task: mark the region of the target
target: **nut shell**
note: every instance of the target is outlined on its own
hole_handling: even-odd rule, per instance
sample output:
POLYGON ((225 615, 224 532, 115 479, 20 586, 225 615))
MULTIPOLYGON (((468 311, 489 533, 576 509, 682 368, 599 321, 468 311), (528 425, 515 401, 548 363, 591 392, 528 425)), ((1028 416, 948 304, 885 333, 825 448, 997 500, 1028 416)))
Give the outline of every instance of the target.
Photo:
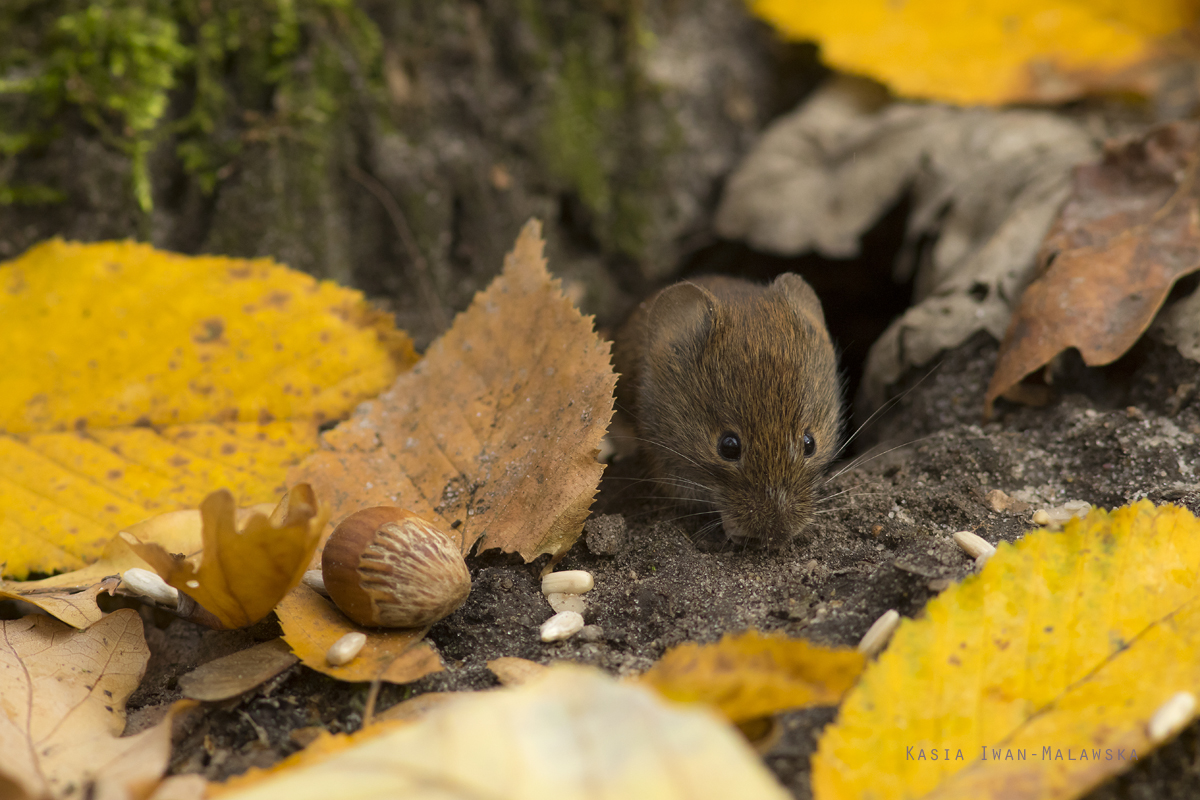
POLYGON ((322 556, 322 572, 329 597, 354 622, 367 627, 423 627, 449 615, 465 601, 471 586, 470 574, 456 543, 431 523, 407 510, 396 507, 373 507, 354 513, 339 524, 326 543, 322 556))

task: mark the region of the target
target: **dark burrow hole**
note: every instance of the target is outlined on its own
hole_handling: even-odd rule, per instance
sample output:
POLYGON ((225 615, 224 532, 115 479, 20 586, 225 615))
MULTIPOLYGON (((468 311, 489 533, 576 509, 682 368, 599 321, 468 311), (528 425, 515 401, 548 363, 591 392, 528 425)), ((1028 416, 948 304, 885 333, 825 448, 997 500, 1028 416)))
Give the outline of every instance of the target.
POLYGON ((810 253, 792 257, 783 257, 757 252, 741 242, 719 241, 692 253, 679 272, 681 278, 710 274, 734 275, 765 282, 784 272, 798 273, 811 284, 821 299, 828 327, 839 351, 845 403, 847 410, 846 431, 854 431, 864 422, 853 417, 853 401, 857 393, 869 349, 894 318, 903 313, 910 305, 913 288, 912 279, 898 281, 894 276, 894 266, 904 240, 906 226, 912 203, 907 193, 886 212, 876 224, 860 238, 860 256, 852 259, 833 259, 810 253))

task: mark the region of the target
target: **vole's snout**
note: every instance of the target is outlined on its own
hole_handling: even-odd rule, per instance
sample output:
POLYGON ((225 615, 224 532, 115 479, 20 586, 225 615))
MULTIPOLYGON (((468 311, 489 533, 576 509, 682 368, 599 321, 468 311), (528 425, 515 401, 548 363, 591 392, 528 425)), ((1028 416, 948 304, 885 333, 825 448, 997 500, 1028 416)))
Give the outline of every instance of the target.
POLYGON ((737 543, 764 545, 769 548, 779 547, 802 534, 811 519, 813 503, 811 489, 787 489, 783 487, 768 487, 762 495, 751 502, 735 503, 725 507, 720 513, 726 537, 737 543))

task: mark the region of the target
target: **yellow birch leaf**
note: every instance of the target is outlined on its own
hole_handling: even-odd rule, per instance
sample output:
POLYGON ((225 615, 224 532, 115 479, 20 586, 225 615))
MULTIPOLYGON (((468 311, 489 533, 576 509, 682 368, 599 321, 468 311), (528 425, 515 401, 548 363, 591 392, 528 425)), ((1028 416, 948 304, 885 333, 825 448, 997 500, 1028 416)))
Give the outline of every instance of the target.
POLYGON ((171 746, 171 715, 194 704, 187 702, 176 704, 166 720, 145 732, 122 738, 125 722, 125 703, 142 678, 149 656, 137 611, 125 609, 112 613, 86 630, 73 630, 57 620, 36 615, 17 620, 0 621, 0 753, 0 788, 10 787, 17 798, 112 797, 148 796, 166 770, 171 746))
POLYGON ((407 629, 362 628, 351 621, 330 602, 303 584, 298 586, 277 605, 276 609, 287 644, 306 666, 342 681, 355 682, 378 680, 399 684, 408 683, 443 669, 440 657, 435 649, 423 640, 429 628, 407 629), (336 667, 325 660, 329 647, 350 632, 361 632, 367 636, 367 641, 358 655, 348 663, 336 667))
POLYGON ((864 657, 854 650, 828 648, 780 635, 764 635, 754 630, 739 634, 728 634, 715 644, 688 643, 672 648, 639 679, 673 701, 691 703, 702 702, 714 705, 729 720, 740 723, 790 709, 816 705, 836 705, 857 679, 864 666, 864 657))
POLYGON ((0 266, 0 319, 4 320, 5 369, 0 374, 0 561, 10 576, 75 569, 97 560, 116 532, 157 513, 195 506, 216 487, 227 487, 242 505, 275 500, 284 490, 286 471, 316 447, 318 425, 346 414, 362 400, 379 392, 417 359, 405 334, 395 330, 389 317, 371 310, 359 294, 268 261, 180 256, 128 241, 81 245, 53 239, 0 266))
POLYGON ((1062 532, 1032 532, 1015 545, 1002 544, 983 570, 929 602, 922 620, 904 620, 880 659, 870 666, 843 705, 836 723, 825 729, 812 764, 815 798, 1005 798, 1018 785, 1024 798, 1070 798, 1129 768, 1161 742, 1149 739, 1146 726, 1156 710, 1181 691, 1200 695, 1200 522, 1184 509, 1141 502, 1111 512, 1093 511, 1086 518, 1070 520, 1062 532))
POLYGON ((515 688, 462 694, 438 705, 414 723, 391 722, 365 729, 356 738, 334 737, 349 746, 321 743, 313 753, 304 750, 268 771, 255 771, 229 782, 214 794, 224 800, 253 800, 286 797, 290 800, 326 800, 329 796, 359 798, 493 798, 511 800, 554 797, 569 800, 645 800, 665 798, 696 800, 782 800, 790 796, 774 779, 739 734, 703 709, 671 705, 644 688, 620 683, 595 670, 571 665, 550 667, 543 678, 515 688))
POLYGON ((155 541, 141 542, 142 534, 155 538, 157 517, 121 534, 121 538, 169 584, 196 601, 226 628, 240 628, 256 623, 272 611, 278 602, 300 582, 316 549, 329 515, 329 508, 320 504, 308 484, 296 484, 270 515, 255 513, 239 522, 233 496, 227 490, 216 491, 204 499, 197 514, 183 519, 173 514, 162 522, 172 527, 185 519, 200 528, 201 552, 193 557, 177 558, 155 541))
POLYGON ((424 517, 458 540, 464 556, 474 547, 520 553, 527 562, 542 554, 563 555, 578 538, 604 468, 595 457, 612 413, 615 378, 609 359, 609 344, 596 335, 590 318, 579 313, 546 269, 540 223, 533 219, 524 226, 500 276, 456 318, 450 330, 430 346, 420 365, 397 379, 391 387, 323 437, 324 445, 289 474, 289 482, 307 481, 333 505, 333 522, 367 506, 397 505, 424 517))
POLYGON ((789 38, 819 42, 823 61, 838 70, 875 77, 903 96, 943 100, 965 105, 1022 102, 1060 102, 1099 90, 1155 91, 1164 64, 1191 52, 1183 32, 1197 21, 1200 8, 1187 0, 1100 0, 905 0, 748 0, 753 13, 768 21, 789 38))

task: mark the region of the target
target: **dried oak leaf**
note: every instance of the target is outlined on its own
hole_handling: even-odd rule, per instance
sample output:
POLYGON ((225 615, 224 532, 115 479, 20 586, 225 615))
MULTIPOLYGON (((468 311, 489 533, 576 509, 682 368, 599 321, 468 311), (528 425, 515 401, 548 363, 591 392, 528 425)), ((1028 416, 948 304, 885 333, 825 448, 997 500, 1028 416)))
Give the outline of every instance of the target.
POLYGON ((6 798, 38 800, 45 798, 92 797, 115 800, 148 796, 166 770, 171 746, 171 715, 193 704, 177 703, 165 721, 150 729, 123 739, 126 700, 138 686, 150 655, 143 637, 141 620, 136 611, 122 608, 84 630, 75 630, 50 617, 34 616, 0 622, 0 753, 0 790, 6 798))
POLYGON ((439 654, 429 643, 422 641, 428 629, 385 629, 360 627, 352 622, 330 602, 305 585, 300 585, 279 603, 276 609, 287 644, 306 666, 342 681, 355 682, 378 680, 399 684, 409 683, 443 668, 439 654), (367 641, 358 655, 346 665, 335 666, 328 663, 326 655, 331 645, 350 632, 361 632, 367 636, 367 641))
POLYGON ((520 553, 528 562, 542 554, 562 555, 577 540, 604 468, 595 457, 612 413, 615 378, 609 359, 609 345, 594 333, 592 319, 578 313, 546 270, 540 222, 530 221, 523 229, 500 274, 428 351, 416 368, 400 376, 392 387, 323 437, 324 446, 290 473, 290 482, 307 481, 332 504, 334 522, 364 506, 399 505, 437 523, 459 543, 465 555, 474 547, 520 553))
POLYGON ((0 562, 9 576, 77 569, 95 561, 117 531, 159 513, 196 506, 216 485, 230 489, 243 506, 273 500, 283 491, 285 473, 318 445, 318 425, 349 413, 361 400, 376 394, 417 359, 410 342, 389 316, 372 309, 359 293, 264 260, 182 256, 132 242, 82 244, 51 240, 0 266, 0 317, 4 326, 4 369, 0 371, 0 562))
POLYGON ((1178 717, 1178 725, 1152 737, 1148 723, 1165 704, 1180 693, 1200 694, 1200 520, 1183 508, 1140 502, 1108 512, 1097 510, 1068 522, 1062 532, 1033 531, 1014 544, 1002 543, 982 571, 932 599, 919 620, 903 620, 886 651, 867 668, 842 705, 836 723, 824 729, 813 762, 813 795, 818 800, 870 797, 882 800, 909 798, 1068 798, 1082 796, 1106 779, 1130 768, 1195 717, 1194 704, 1178 717))
POLYGON ((1026 288, 1006 332, 985 400, 985 415, 990 415, 993 402, 1066 348, 1077 347, 1087 365, 1109 364, 1127 351, 1146 330, 1178 279, 1200 268, 1200 189, 1197 183, 1197 166, 1200 161, 1200 123, 1178 122, 1156 128, 1145 135, 1109 144, 1103 162, 1076 169, 1074 192, 1043 244, 1038 258, 1043 272, 1026 288))
POLYGON ((212 493, 201 504, 199 510, 184 517, 178 513, 146 521, 121 534, 126 543, 169 584, 193 599, 225 628, 240 628, 256 623, 272 611, 278 602, 300 582, 316 549, 330 513, 328 508, 319 503, 307 483, 294 486, 269 516, 256 510, 239 520, 233 496, 225 489, 212 493), (154 540, 159 521, 169 527, 185 524, 198 530, 202 546, 199 553, 178 559, 154 540))
POLYGON ((790 709, 818 705, 835 705, 854 684, 864 666, 864 656, 852 650, 827 648, 782 636, 749 631, 741 634, 728 634, 715 644, 685 643, 669 650, 639 681, 652 687, 668 698, 681 702, 703 702, 716 706, 725 717, 734 722, 743 722, 790 709))
POLYGON ((183 696, 192 699, 206 701, 218 701, 232 698, 260 685, 281 673, 299 660, 283 639, 273 639, 207 662, 179 678, 178 685, 183 696))
POLYGON ((1097 3, 1086 0, 991 0, 985 3, 948 5, 942 0, 750 0, 751 10, 790 38, 817 41, 823 61, 840 71, 867 75, 885 83, 899 95, 945 100, 965 105, 1023 102, 1060 102, 1098 91, 1127 90, 1153 93, 1194 50, 1187 36, 1198 15, 1195 5, 1175 0, 1097 3))

